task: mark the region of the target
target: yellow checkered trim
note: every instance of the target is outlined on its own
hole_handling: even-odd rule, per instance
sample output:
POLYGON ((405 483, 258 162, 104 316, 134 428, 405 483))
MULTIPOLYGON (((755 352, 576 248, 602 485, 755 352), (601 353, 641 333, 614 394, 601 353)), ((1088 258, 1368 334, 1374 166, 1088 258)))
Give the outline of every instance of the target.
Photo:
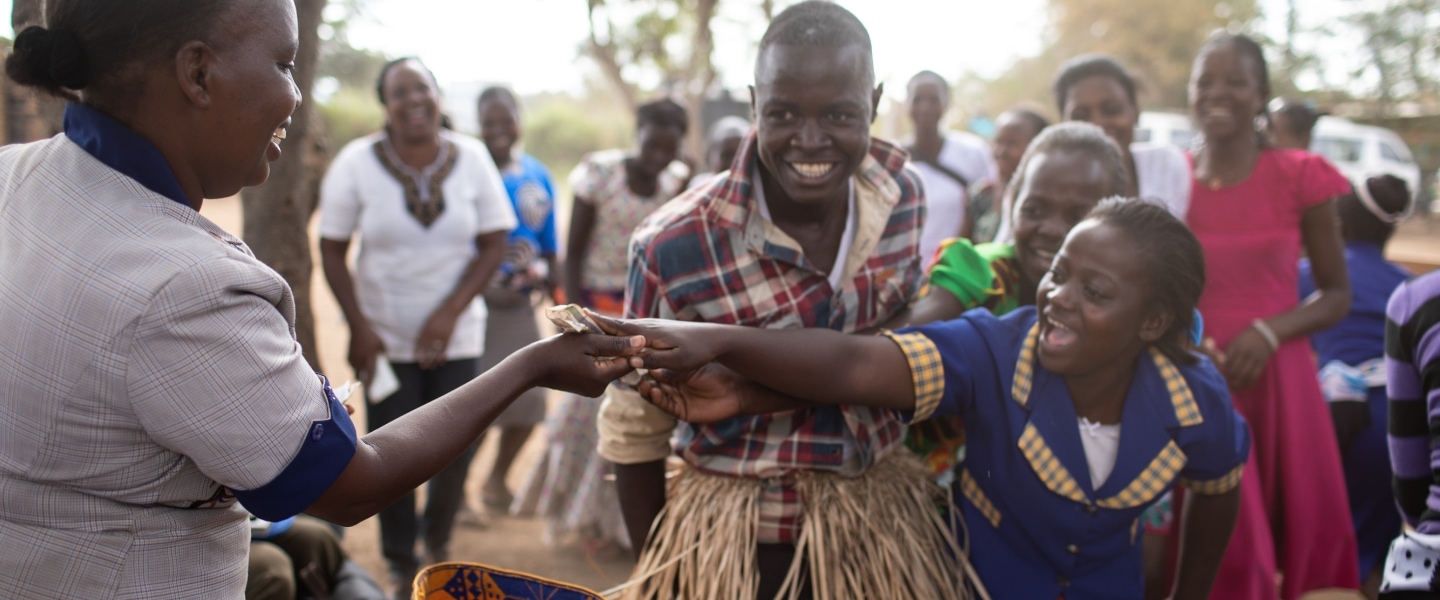
POLYGON ((1172 439, 1141 473, 1125 488, 1114 496, 1098 500, 1096 504, 1101 507, 1109 509, 1124 509, 1140 506, 1150 501, 1168 489, 1186 463, 1188 459, 1172 439))
POLYGON ((1206 481, 1199 481, 1181 478, 1180 483, 1195 493, 1205 495, 1219 495, 1229 492, 1239 484, 1244 467, 1243 462, 1227 474, 1219 478, 1206 481))
POLYGON ((1074 478, 1055 456, 1042 437, 1033 423, 1027 425, 1018 442, 1018 446, 1036 473, 1048 489, 1061 496, 1080 503, 1088 503, 1086 496, 1074 478))
POLYGON ((960 482, 961 486, 961 492, 990 523, 994 527, 998 527, 1001 520, 1001 514, 984 493, 967 468, 962 470, 960 482))
POLYGON ((880 333, 896 343, 904 354, 911 372, 915 398, 915 407, 910 422, 918 422, 928 419, 935 413, 944 394, 945 379, 943 362, 940 354, 932 341, 923 334, 916 332, 898 334, 888 331, 880 333))
POLYGON ((1029 395, 1032 388, 1034 365, 1039 332, 1039 325, 1038 320, 1028 332, 1020 354, 1017 360, 1015 373, 1012 385, 1012 399, 1023 407, 1027 405, 1029 395))
POLYGON ((1176 417, 1181 426, 1192 426, 1202 424, 1204 420, 1192 393, 1182 374, 1172 361, 1161 352, 1152 346, 1149 352, 1170 394, 1176 417))

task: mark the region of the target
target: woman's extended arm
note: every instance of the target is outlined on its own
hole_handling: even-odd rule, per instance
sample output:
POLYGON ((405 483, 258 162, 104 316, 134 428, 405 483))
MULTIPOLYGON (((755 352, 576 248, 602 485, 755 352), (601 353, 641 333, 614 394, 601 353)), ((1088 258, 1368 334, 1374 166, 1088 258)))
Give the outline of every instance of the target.
POLYGON ((567 236, 566 253, 564 262, 563 287, 567 302, 576 303, 582 302, 581 293, 583 289, 583 269, 596 219, 596 210, 594 204, 577 196, 572 203, 572 209, 567 236))
POLYGON ((475 241, 478 253, 468 264, 456 286, 428 318, 416 339, 416 355, 421 369, 432 369, 441 366, 446 360, 446 351, 458 320, 478 294, 482 293, 498 268, 504 257, 508 231, 497 231, 478 235, 475 241))
POLYGON ((306 512, 347 527, 369 517, 419 486, 458 457, 515 398, 530 387, 541 386, 592 396, 600 395, 608 382, 631 370, 623 359, 603 359, 635 353, 645 344, 643 338, 572 334, 564 334, 531 344, 502 361, 499 365, 453 391, 364 436, 357 445, 356 453, 340 476, 306 512))
POLYGON ((1240 501, 1240 490, 1237 486, 1224 494, 1208 495, 1193 493, 1187 495, 1180 528, 1181 544, 1177 570, 1171 600, 1203 599, 1208 598, 1237 518, 1240 501))
POLYGON ((352 277, 346 262, 350 241, 322 239, 319 243, 323 271, 327 282, 336 298, 349 327, 351 336, 347 358, 356 376, 367 387, 373 375, 375 359, 384 349, 383 343, 360 311, 352 277))
POLYGON ((899 346, 885 337, 846 334, 826 329, 769 330, 745 327, 658 320, 623 321, 596 316, 596 320, 607 330, 627 335, 644 335, 650 347, 643 355, 632 359, 632 366, 690 372, 714 360, 759 384, 800 399, 829 404, 853 404, 900 410, 914 409, 915 399, 909 364, 899 346))

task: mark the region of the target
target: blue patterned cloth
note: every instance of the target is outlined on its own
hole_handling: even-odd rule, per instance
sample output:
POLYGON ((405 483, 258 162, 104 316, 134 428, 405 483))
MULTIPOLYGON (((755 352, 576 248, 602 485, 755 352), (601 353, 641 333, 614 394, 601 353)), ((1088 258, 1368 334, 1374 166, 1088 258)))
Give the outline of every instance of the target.
POLYGON ((586 589, 537 577, 532 575, 495 568, 475 563, 447 562, 433 565, 422 570, 414 582, 414 597, 418 600, 604 600, 599 594, 586 589))

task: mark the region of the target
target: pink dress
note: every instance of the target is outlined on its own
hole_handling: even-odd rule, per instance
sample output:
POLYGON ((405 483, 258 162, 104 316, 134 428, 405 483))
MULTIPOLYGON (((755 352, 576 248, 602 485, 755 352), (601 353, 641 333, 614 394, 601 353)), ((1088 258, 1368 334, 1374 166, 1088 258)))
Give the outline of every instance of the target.
MULTIPOLYGON (((1350 524, 1344 477, 1330 416, 1315 375, 1317 369, 1307 338, 1301 337, 1282 343, 1253 388, 1232 391, 1233 403, 1250 425, 1254 442, 1242 479, 1240 513, 1211 597, 1217 599, 1275 599, 1277 572, 1284 574, 1279 597, 1291 600, 1314 588, 1358 588, 1356 542, 1350 524)), ((1257 318, 1270 317, 1296 307, 1297 264, 1302 248, 1301 218, 1306 210, 1350 190, 1348 182, 1324 159, 1303 151, 1264 149, 1249 179, 1239 184, 1214 191, 1194 180, 1187 222, 1205 249, 1207 283, 1199 305, 1207 334, 1223 349, 1257 318)))

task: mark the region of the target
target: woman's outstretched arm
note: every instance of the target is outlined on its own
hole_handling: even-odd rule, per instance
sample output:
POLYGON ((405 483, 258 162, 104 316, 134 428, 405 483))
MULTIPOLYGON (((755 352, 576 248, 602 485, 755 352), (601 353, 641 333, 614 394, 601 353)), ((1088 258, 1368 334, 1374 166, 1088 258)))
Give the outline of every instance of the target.
POLYGON ((851 404, 910 411, 915 405, 915 395, 908 362, 898 345, 886 337, 846 334, 826 329, 769 330, 745 327, 660 320, 616 320, 597 316, 596 321, 608 331, 626 335, 643 335, 648 342, 647 352, 631 359, 633 367, 685 372, 697 370, 714 360, 742 376, 782 394, 821 404, 851 404))

